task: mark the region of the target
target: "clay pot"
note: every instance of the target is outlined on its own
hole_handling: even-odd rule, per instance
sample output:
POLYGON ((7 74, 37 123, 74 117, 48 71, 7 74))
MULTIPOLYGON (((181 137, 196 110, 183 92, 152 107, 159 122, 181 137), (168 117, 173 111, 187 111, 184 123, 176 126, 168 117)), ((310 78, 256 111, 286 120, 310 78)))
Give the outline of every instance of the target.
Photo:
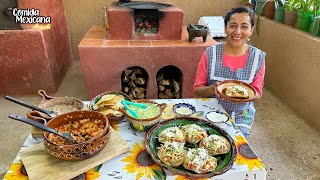
POLYGON ((285 13, 284 24, 286 24, 292 27, 295 27, 295 25, 297 21, 297 11, 289 11, 285 10, 285 13))
POLYGON ((275 6, 274 2, 272 2, 268 1, 265 5, 264 12, 264 16, 270 19, 274 19, 275 10, 275 6))
MULTIPOLYGON (((38 106, 38 107, 42 109, 51 110, 56 111, 54 110, 58 109, 60 110, 56 112, 56 115, 61 115, 61 114, 73 111, 82 110, 84 109, 84 103, 80 100, 76 98, 72 97, 54 97, 47 95, 45 91, 43 90, 38 90, 38 95, 42 97, 42 100, 38 106), (61 107, 64 106, 64 109, 59 107, 61 107)), ((54 117, 49 117, 49 116, 43 113, 36 111, 31 111, 27 113, 27 117, 34 120, 38 122, 42 122, 42 119, 46 119, 44 120, 49 121, 54 117)), ((36 139, 41 136, 42 133, 41 130, 35 127, 32 127, 31 133, 34 139, 35 138, 36 139)))
POLYGON ((99 152, 105 147, 108 142, 110 138, 111 132, 112 131, 110 127, 108 119, 102 114, 97 112, 91 111, 73 111, 75 112, 66 113, 56 117, 49 121, 46 125, 51 128, 56 128, 65 124, 82 119, 88 119, 86 118, 102 120, 105 126, 102 132, 98 135, 90 140, 79 143, 70 144, 64 145, 60 145, 56 144, 48 139, 49 133, 44 131, 42 133, 45 147, 49 154, 57 158, 64 160, 82 160, 87 159, 93 156, 99 152))

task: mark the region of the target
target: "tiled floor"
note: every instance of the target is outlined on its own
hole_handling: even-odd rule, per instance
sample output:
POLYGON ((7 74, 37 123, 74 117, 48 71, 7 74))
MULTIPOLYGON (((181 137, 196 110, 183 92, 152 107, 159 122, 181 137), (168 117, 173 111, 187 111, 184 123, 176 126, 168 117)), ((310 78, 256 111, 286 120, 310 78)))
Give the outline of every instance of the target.
MULTIPOLYGON (((268 172, 267 179, 282 180, 320 180, 320 133, 315 131, 305 123, 303 119, 296 117, 290 108, 284 104, 268 90, 264 88, 264 97, 256 105, 257 112, 256 119, 252 128, 252 135, 248 138, 249 142, 255 151, 265 164, 268 172)), ((1 154, 0 161, 0 178, 2 178, 15 157, 17 153, 29 132, 31 126, 6 118, 10 114, 25 115, 28 109, 9 102, 1 98, 0 101, 1 106, 0 111, 0 131, 1 143, 0 150, 1 154)), ((85 91, 85 87, 82 73, 79 61, 75 61, 69 70, 61 86, 54 96, 72 96, 86 101, 85 91)), ((37 105, 40 102, 41 98, 37 96, 24 96, 18 98, 31 104, 37 105)))

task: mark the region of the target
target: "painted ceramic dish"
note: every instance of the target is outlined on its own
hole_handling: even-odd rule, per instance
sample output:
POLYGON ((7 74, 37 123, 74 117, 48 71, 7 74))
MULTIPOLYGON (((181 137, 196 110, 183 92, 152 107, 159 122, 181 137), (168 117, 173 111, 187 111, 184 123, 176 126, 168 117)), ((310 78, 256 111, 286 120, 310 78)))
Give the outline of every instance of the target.
POLYGON ((146 108, 141 110, 145 111, 145 114, 148 114, 149 117, 147 118, 143 118, 139 117, 140 115, 136 118, 132 117, 127 110, 123 107, 120 108, 120 110, 125 116, 130 125, 137 130, 142 131, 146 131, 159 122, 163 111, 166 107, 167 105, 164 103, 160 104, 153 101, 144 99, 139 99, 141 100, 135 100, 135 102, 139 103, 148 104, 152 104, 156 106, 152 106, 158 108, 157 114, 149 114, 149 111, 154 111, 154 110, 146 108))
POLYGON ((179 104, 175 104, 173 107, 173 112, 174 112, 179 116, 190 116, 196 112, 196 110, 194 106, 190 104, 186 103, 177 103, 179 104))
POLYGON ((236 80, 226 80, 221 82, 216 86, 217 90, 217 93, 226 100, 233 102, 249 102, 254 100, 256 96, 257 93, 255 89, 250 85, 244 82, 236 80), (239 92, 239 96, 234 95, 230 95, 228 92, 230 89, 230 91, 234 90, 239 92), (244 93, 245 91, 245 95, 244 93))
MULTIPOLYGON (((208 178, 213 176, 220 175, 228 171, 232 166, 235 159, 236 159, 237 153, 236 147, 233 140, 229 134, 224 130, 215 125, 211 122, 207 120, 189 117, 182 117, 170 119, 166 121, 161 122, 155 126, 152 127, 148 132, 146 138, 146 149, 149 154, 154 161, 160 166, 170 171, 175 174, 185 176, 188 178, 193 179, 208 178), (193 171, 188 170, 181 165, 177 167, 174 167, 167 165, 161 161, 157 154, 160 148, 163 144, 158 141, 158 135, 163 131, 168 128, 177 126, 180 127, 189 124, 195 124, 206 130, 208 135, 213 135, 213 134, 225 137, 229 141, 231 145, 231 150, 227 153, 214 156, 217 160, 217 166, 213 172, 203 173, 197 173, 193 171)), ((197 148, 198 144, 185 143, 185 148, 190 149, 197 148)))
POLYGON ((53 141, 49 137, 50 133, 43 131, 44 143, 45 147, 49 154, 57 158, 64 160, 69 160, 73 161, 78 160, 84 160, 89 158, 100 152, 107 144, 110 138, 111 132, 111 128, 110 128, 108 119, 102 114, 94 111, 75 111, 66 113, 56 117, 49 121, 46 125, 49 127, 54 129, 66 124, 72 124, 79 120, 84 120, 88 119, 93 120, 95 119, 103 121, 104 126, 103 130, 96 136, 86 141, 77 143, 69 144, 58 144, 53 141))
POLYGON ((89 105, 89 109, 92 110, 97 111, 103 114, 110 120, 120 120, 124 118, 125 117, 123 113, 119 110, 121 106, 121 100, 123 100, 123 99, 131 101, 131 98, 126 94, 122 92, 114 91, 108 91, 98 95, 92 99, 89 105))
POLYGON ((206 118, 210 121, 216 123, 220 123, 227 122, 229 118, 226 114, 220 111, 211 111, 206 114, 206 118))

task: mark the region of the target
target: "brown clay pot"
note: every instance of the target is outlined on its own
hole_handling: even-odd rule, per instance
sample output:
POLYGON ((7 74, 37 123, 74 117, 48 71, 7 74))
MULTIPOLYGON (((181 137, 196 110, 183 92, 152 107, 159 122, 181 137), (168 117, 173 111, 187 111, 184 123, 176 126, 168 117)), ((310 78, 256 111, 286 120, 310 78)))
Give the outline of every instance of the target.
POLYGON ((292 27, 295 27, 295 25, 297 21, 297 11, 286 11, 288 10, 285 11, 284 24, 286 24, 292 27))
POLYGON ((94 119, 98 119, 103 121, 105 126, 102 132, 98 135, 90 140, 79 143, 72 144, 60 145, 51 142, 48 138, 49 133, 44 131, 42 132, 44 144, 46 149, 48 153, 57 158, 64 160, 82 160, 87 159, 93 156, 99 152, 105 147, 108 142, 110 138, 111 132, 111 127, 107 118, 103 114, 93 111, 74 111, 72 112, 63 114, 52 119, 46 125, 51 128, 56 128, 62 125, 67 124, 70 122, 76 121, 80 119, 88 119, 86 118, 94 119))
POLYGON ((268 1, 265 6, 264 15, 266 17, 270 19, 274 19, 275 10, 275 6, 274 2, 272 2, 268 1))

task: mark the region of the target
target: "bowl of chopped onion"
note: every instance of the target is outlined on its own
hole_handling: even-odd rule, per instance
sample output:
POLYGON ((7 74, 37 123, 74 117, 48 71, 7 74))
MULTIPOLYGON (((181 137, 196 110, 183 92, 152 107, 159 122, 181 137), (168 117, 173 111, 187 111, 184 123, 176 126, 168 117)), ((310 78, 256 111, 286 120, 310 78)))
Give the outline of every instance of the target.
POLYGON ((226 81, 219 82, 216 86, 216 90, 219 95, 224 99, 233 102, 246 102, 253 101, 255 98, 257 94, 255 88, 248 84, 244 82, 237 80, 224 80, 226 81))
POLYGON ((132 105, 128 104, 128 107, 137 113, 138 117, 136 118, 132 117, 132 116, 124 107, 120 108, 120 110, 125 116, 130 125, 131 125, 136 129, 142 131, 146 131, 159 122, 163 111, 166 107, 167 105, 164 103, 160 104, 153 101, 144 99, 139 99, 141 100, 136 100, 133 102, 140 103, 147 105, 147 108, 143 108, 135 106, 130 106, 132 105))
POLYGON ((49 154, 57 158, 65 160, 83 160, 89 158, 93 156, 99 152, 105 147, 109 140, 112 130, 109 125, 109 122, 106 116, 98 112, 92 111, 75 111, 67 113, 58 116, 49 121, 46 125, 49 127, 54 129, 60 133, 70 133, 73 142, 69 141, 58 136, 52 133, 47 132, 43 131, 44 143, 45 147, 49 154))

